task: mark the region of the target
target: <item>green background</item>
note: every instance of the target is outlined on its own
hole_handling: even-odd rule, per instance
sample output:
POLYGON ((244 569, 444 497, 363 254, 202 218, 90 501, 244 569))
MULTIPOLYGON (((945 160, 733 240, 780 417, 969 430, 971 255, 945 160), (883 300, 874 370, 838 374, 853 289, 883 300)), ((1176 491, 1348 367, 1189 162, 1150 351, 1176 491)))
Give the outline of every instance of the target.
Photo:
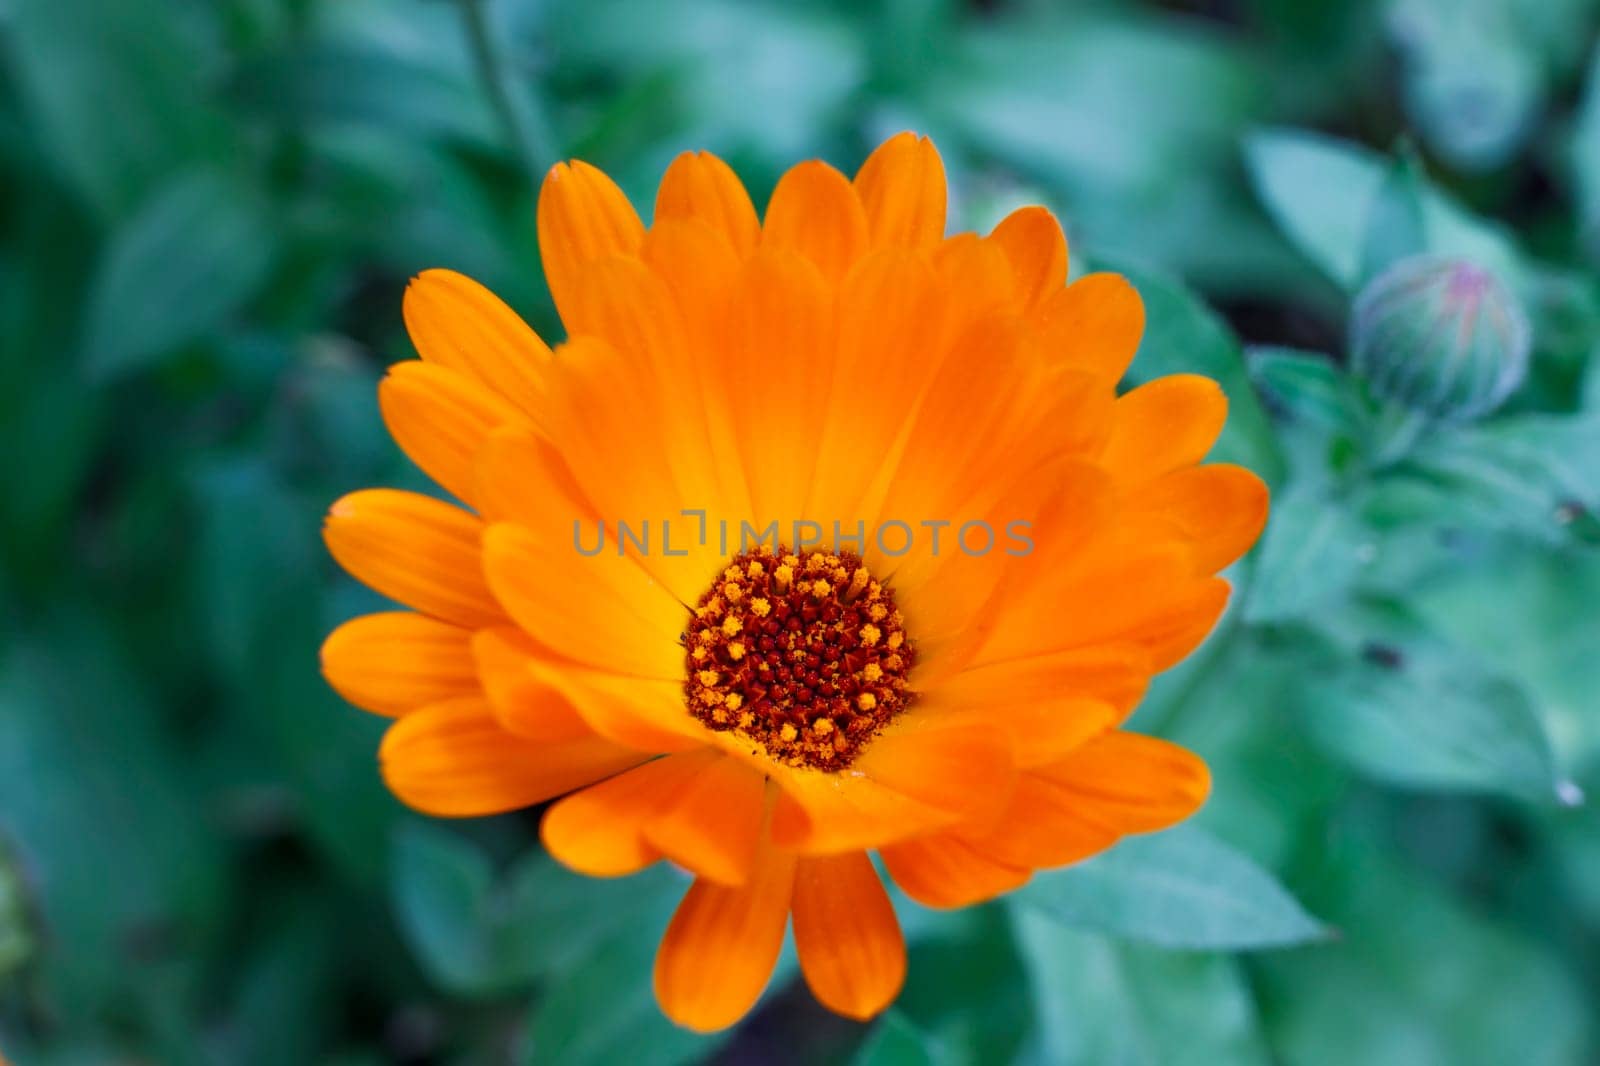
POLYGON ((0 1033, 14 1063, 413 1063, 753 1061, 1561 1065, 1600 1061, 1600 820, 1580 795, 1600 788, 1600 372, 1600 98, 1591 0, 1234 0, 1133 4, 931 0, 776 4, 711 0, 0 0, 0 1033), (578 155, 608 170, 642 204, 674 153, 704 146, 728 157, 762 201, 785 165, 815 155, 852 170, 881 137, 908 126, 935 136, 948 166, 958 227, 986 228, 1016 204, 1044 202, 1064 219, 1076 260, 1129 270, 1151 311, 1136 377, 1193 369, 1221 379, 1234 407, 1220 453, 1264 472, 1276 498, 1267 538, 1236 572, 1235 608, 1208 646, 1159 684, 1133 723, 1191 745, 1214 766, 1216 793, 1193 825, 1039 880, 1012 900, 950 915, 903 906, 912 973, 898 1005, 870 1028, 831 1017, 811 1002, 787 959, 761 1007, 730 1035, 696 1039, 661 1020, 649 995, 649 958, 683 878, 667 869, 603 884, 567 875, 537 853, 535 813, 444 825, 408 815, 381 788, 374 762, 382 721, 341 704, 317 676, 316 649, 327 630, 378 601, 336 572, 319 543, 320 514, 345 490, 421 483, 382 430, 373 389, 386 363, 411 356, 398 311, 408 276, 447 265, 491 285, 548 337, 560 337, 533 239, 536 179, 554 160, 578 155), (1386 417, 1343 371, 1351 297, 1386 263, 1420 251, 1466 254, 1499 272, 1534 324, 1533 371, 1504 409, 1476 423, 1432 426, 1399 462, 1374 462, 1386 417))

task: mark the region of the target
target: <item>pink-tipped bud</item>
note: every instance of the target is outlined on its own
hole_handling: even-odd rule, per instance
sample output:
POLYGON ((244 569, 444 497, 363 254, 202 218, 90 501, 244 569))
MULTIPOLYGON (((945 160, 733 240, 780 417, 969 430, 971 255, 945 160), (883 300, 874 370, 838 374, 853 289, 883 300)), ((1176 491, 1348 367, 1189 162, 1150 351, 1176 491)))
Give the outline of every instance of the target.
POLYGON ((1529 323, 1517 299, 1495 275, 1472 262, 1457 258, 1422 256, 1402 260, 1375 277, 1360 293, 1354 305, 1351 334, 1351 370, 1366 382, 1375 396, 1438 419, 1469 420, 1494 410, 1519 386, 1526 374, 1531 343, 1529 323))

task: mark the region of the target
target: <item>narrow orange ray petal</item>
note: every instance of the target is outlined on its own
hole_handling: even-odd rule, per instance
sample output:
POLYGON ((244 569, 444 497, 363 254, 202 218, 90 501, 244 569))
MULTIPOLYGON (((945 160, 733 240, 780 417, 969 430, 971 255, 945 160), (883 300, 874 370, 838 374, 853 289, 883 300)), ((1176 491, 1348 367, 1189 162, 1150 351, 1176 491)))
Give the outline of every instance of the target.
POLYGON ((870 860, 862 851, 833 856, 802 858, 796 866, 793 896, 793 922, 796 947, 804 978, 817 1000, 835 1012, 862 1022, 880 1013, 899 993, 906 975, 905 943, 894 909, 870 860))
POLYGON ((610 254, 634 254, 642 240, 644 229, 634 208, 613 181, 598 169, 580 160, 557 164, 547 173, 540 191, 537 214, 538 241, 548 285, 565 322, 575 288, 586 264, 610 254))
POLYGON ((1109 705, 1124 717, 1143 695, 1153 669, 1148 651, 1134 642, 1116 644, 1101 644, 1024 658, 975 664, 928 685, 918 682, 927 712, 937 713, 947 707, 975 711, 995 706, 1045 704, 1064 699, 1085 699, 1109 705))
POLYGON ((606 552, 585 558, 573 551, 547 546, 518 524, 498 523, 488 528, 483 537, 483 568, 495 596, 515 622, 541 644, 574 661, 599 669, 645 678, 676 680, 683 676, 683 652, 678 642, 686 617, 685 609, 631 559, 606 552))
POLYGON ((793 250, 812 262, 829 282, 837 282, 866 250, 868 241, 868 222, 860 200, 848 179, 830 165, 814 159, 791 168, 780 180, 767 207, 763 223, 762 245, 793 250))
POLYGON ((989 238, 1003 249, 1014 271, 1017 295, 1022 308, 1030 308, 1063 289, 1068 270, 1068 247, 1059 223, 1048 210, 1040 206, 1026 206, 1013 211, 994 228, 989 238))
POLYGON ((1032 874, 1028 868, 1007 865, 984 856, 963 840, 950 833, 936 833, 891 845, 880 850, 886 867, 898 886, 915 901, 929 907, 941 909, 964 907, 991 899, 1024 885, 1032 874))
POLYGON ((421 357, 430 363, 466 373, 530 416, 537 417, 542 407, 551 354, 549 346, 514 312, 483 285, 454 271, 434 269, 421 272, 408 286, 401 306, 406 327, 421 357))
POLYGON ((559 744, 534 743, 509 734, 500 727, 489 704, 479 695, 435 704, 396 720, 385 734, 379 753, 383 777, 397 797, 420 812, 447 817, 466 817, 499 813, 533 805, 637 765, 644 756, 596 737, 559 744))
POLYGON ((1052 868, 1083 860, 1112 846, 1121 834, 1091 817, 1075 798, 1042 779, 1036 772, 1021 774, 1008 808, 982 827, 961 827, 950 834, 988 862, 1019 869, 1052 868))
POLYGON ((654 972, 654 990, 663 1012, 679 1025, 705 1033, 734 1025, 755 1003, 769 980, 782 946, 791 902, 795 861, 794 855, 766 845, 761 850, 749 881, 738 887, 723 886, 704 878, 696 880, 677 910, 659 947, 654 972))
POLYGON ((1128 392, 1116 401, 1113 427, 1100 461, 1123 483, 1134 487, 1177 469, 1200 462, 1215 442, 1226 420, 1227 400, 1219 385, 1212 379, 1190 373, 1158 378, 1128 392))
POLYGON ((853 769, 837 773, 779 767, 773 777, 781 789, 773 811, 772 834, 777 845, 808 855, 829 854, 877 847, 947 826, 960 819, 960 815, 920 801, 889 788, 853 769))
POLYGON ((525 633, 512 625, 477 631, 472 637, 471 650, 479 682, 493 707, 498 720, 507 731, 530 740, 549 742, 570 741, 593 735, 593 731, 556 689, 539 681, 530 667, 531 662, 541 657, 549 658, 549 651, 539 648, 525 633))
POLYGON ((872 740, 852 767, 879 784, 932 807, 964 816, 997 808, 1005 803, 1015 777, 1010 740, 1004 729, 976 720, 946 720, 936 716, 918 717, 914 707, 872 740))
POLYGON ((341 696, 361 708, 389 716, 398 716, 422 706, 475 691, 477 680, 470 648, 472 631, 416 613, 403 611, 371 614, 352 619, 335 629, 321 646, 321 663, 324 676, 341 696))
POLYGON ((761 774, 737 759, 707 749, 711 757, 694 781, 671 802, 664 802, 644 826, 644 836, 659 852, 700 876, 724 885, 740 885, 750 878, 765 818, 767 782, 761 774))
MULTIPOLYGON (((686 335, 694 338, 693 357, 684 373, 698 388, 696 412, 702 416, 721 495, 731 514, 743 515, 751 511, 747 475, 738 437, 735 413, 747 410, 753 400, 734 383, 746 375, 745 354, 736 350, 735 319, 737 292, 746 271, 726 239, 698 219, 658 219, 646 237, 642 255, 647 265, 666 282, 683 320, 686 335)), ((797 306, 791 313, 804 314, 807 309, 797 306)))
POLYGON ((682 679, 662 680, 624 676, 600 670, 588 670, 572 664, 536 660, 529 665, 537 681, 559 692, 595 732, 619 744, 650 752, 676 752, 714 743, 708 730, 689 715, 684 704, 682 679))
POLYGON ((1250 470, 1229 464, 1212 464, 1180 469, 1148 483, 1131 496, 1127 505, 1136 513, 1158 513, 1173 522, 1193 548, 1198 567, 1207 573, 1222 569, 1244 554, 1258 539, 1267 519, 1269 492, 1264 482, 1250 470))
POLYGON ((663 221, 691 219, 703 223, 724 236, 733 250, 741 255, 749 255, 760 236, 760 224, 755 209, 745 188, 731 168, 719 158, 707 151, 681 153, 666 170, 658 190, 653 223, 658 227, 663 221))
POLYGON ((877 246, 929 247, 943 238, 946 221, 947 199, 945 170, 937 149, 930 140, 907 131, 886 140, 867 158, 853 181, 866 215, 871 242, 877 246))
POLYGON ((559 800, 547 810, 541 824, 541 839, 552 856, 576 872, 595 877, 617 877, 635 872, 660 858, 660 853, 645 839, 643 828, 664 806, 675 801, 718 756, 707 750, 700 750, 650 760, 633 769, 559 800))
POLYGON ((332 504, 324 524, 324 538, 331 554, 351 575, 384 595, 441 620, 472 628, 499 624, 506 618, 485 583, 480 555, 481 521, 454 506, 416 493, 371 488, 349 494, 332 504))
POLYGON ((1119 381, 1135 357, 1144 330, 1145 314, 1141 298, 1125 277, 1107 273, 1090 274, 1045 297, 1029 320, 1040 335, 1042 346, 1063 365, 1089 371, 1112 383, 1119 381))
POLYGON ((1120 833, 1148 832, 1166 828, 1192 815, 1204 802, 1209 793, 1211 781, 1208 767, 1198 756, 1184 748, 1161 739, 1119 730, 1110 732, 1083 746, 1066 760, 1035 772, 1038 778, 1067 793, 1085 816, 1120 833))
POLYGON ((379 387, 380 410, 394 440, 414 463, 440 485, 463 502, 477 504, 474 458, 488 436, 501 426, 526 423, 526 418, 518 409, 466 375, 443 366, 413 361, 393 365, 379 387))

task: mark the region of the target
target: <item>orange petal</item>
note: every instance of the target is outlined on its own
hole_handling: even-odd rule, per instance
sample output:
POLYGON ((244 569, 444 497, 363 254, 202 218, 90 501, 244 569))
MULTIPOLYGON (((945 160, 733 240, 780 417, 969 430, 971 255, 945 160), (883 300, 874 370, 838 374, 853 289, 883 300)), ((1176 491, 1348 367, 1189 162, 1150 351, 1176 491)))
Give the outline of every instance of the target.
POLYGON ((1136 628, 1129 631, 1150 653, 1152 666, 1159 672, 1174 666, 1200 645, 1213 630, 1225 611, 1231 590, 1227 580, 1213 578, 1184 586, 1159 615, 1144 619, 1136 628))
POLYGON ((644 228, 631 204, 613 181, 598 169, 581 161, 556 164, 546 176, 540 192, 537 215, 538 239, 549 289, 565 321, 577 282, 587 264, 606 255, 635 253, 643 237, 644 228))
POLYGON ((931 246, 943 237, 946 220, 947 196, 944 165, 932 141, 907 131, 888 139, 871 154, 857 173, 854 184, 867 218, 871 242, 876 246, 899 245, 920 248, 931 246))
POLYGON ((708 152, 683 152, 669 166, 658 189, 654 218, 655 225, 667 220, 692 219, 703 223, 722 234, 737 253, 747 256, 759 239, 760 223, 747 191, 733 171, 724 161, 708 152))
POLYGON ((537 681, 560 693, 596 733, 622 745, 650 752, 686 751, 711 742, 712 733, 689 715, 684 703, 683 679, 669 680, 646 679, 587 669, 571 664, 535 660, 529 665, 537 681))
POLYGON ((663 802, 644 828, 645 839, 663 854, 700 876, 722 884, 739 885, 749 879, 765 818, 767 782, 760 773, 738 760, 708 749, 709 758, 689 786, 674 800, 663 802))
POLYGON ((779 767, 773 775, 781 790, 774 807, 772 826, 773 840, 780 846, 810 855, 827 854, 877 847, 951 824, 961 816, 919 801, 853 771, 837 773, 779 767))
POLYGON ((703 878, 696 880, 677 910, 659 947, 654 972, 655 993, 663 1012, 677 1024, 705 1033, 733 1025, 754 1005, 768 981, 782 946, 791 901, 795 856, 764 845, 748 882, 738 887, 723 886, 703 878))
POLYGON ((1129 506, 1136 511, 1158 513, 1174 523, 1194 550, 1197 566, 1206 573, 1221 570, 1249 550, 1258 538, 1266 522, 1269 492, 1264 482, 1249 470, 1226 463, 1179 469, 1145 485, 1130 498, 1129 506))
POLYGON ((470 648, 471 631, 412 612, 386 612, 361 616, 342 624, 329 635, 321 649, 322 670, 329 683, 349 702, 376 713, 395 716, 424 705, 476 691, 477 681, 470 648))
POLYGON ((435 269, 422 272, 408 285, 402 306, 405 325, 420 355, 425 361, 468 374, 529 415, 537 416, 541 406, 552 351, 522 319, 489 290, 471 279, 449 270, 435 269))
POLYGON ((494 594, 514 620, 535 640, 563 656, 598 669, 645 678, 682 680, 685 659, 679 640, 688 611, 649 578, 633 559, 606 552, 582 558, 568 545, 565 551, 540 542, 522 526, 497 522, 483 536, 483 568, 494 594))
POLYGON ((504 616, 484 581, 479 545, 483 523, 455 506, 419 494, 388 489, 371 489, 350 493, 333 504, 324 523, 324 537, 331 554, 351 575, 381 593, 438 619, 473 628, 503 623, 504 616))
POLYGON ((748 458, 747 475, 755 524, 779 521, 785 527, 808 516, 802 511, 816 464, 819 434, 837 415, 825 406, 831 368, 827 360, 832 340, 832 294, 812 265, 796 254, 763 249, 747 266, 734 293, 735 306, 729 329, 729 359, 722 388, 732 397, 732 426, 738 438, 740 453, 748 458), (818 418, 821 410, 829 410, 829 419, 818 418))
POLYGON ((835 328, 827 338, 833 358, 818 365, 812 401, 828 413, 813 432, 815 474, 806 513, 861 520, 869 517, 864 501, 875 482, 891 477, 913 428, 908 419, 883 417, 885 397, 899 397, 907 405, 925 390, 949 346, 941 328, 949 316, 941 302, 945 293, 924 257, 899 248, 874 251, 853 269, 838 292, 835 328))
POLYGON ((952 833, 937 833, 888 846, 880 851, 886 867, 898 886, 917 902, 938 909, 958 908, 985 901, 1020 887, 1030 878, 1031 871, 1025 868, 1007 865, 987 857, 952 833))
POLYGON ((1209 451, 1223 428, 1227 412, 1227 398, 1215 381, 1196 374, 1180 374, 1159 378, 1134 389, 1116 400, 1114 423, 1100 462, 1122 483, 1135 487, 1174 470, 1200 462, 1209 451))
POLYGON ((1004 805, 1014 778, 1010 741, 1004 730, 976 721, 944 722, 935 717, 919 718, 914 711, 892 724, 869 743, 852 768, 881 785, 934 808, 960 815, 1004 805))
POLYGON ((878 1014, 895 998, 903 984, 906 972, 905 944, 895 911, 869 858, 861 851, 800 860, 796 866, 792 904, 795 942, 804 978, 818 1001, 835 1012, 862 1022, 878 1014))
POLYGON ((1039 778, 1069 795, 1083 816, 1120 833, 1138 833, 1164 829, 1188 817, 1202 805, 1210 791, 1210 774, 1203 760, 1186 749, 1163 740, 1125 731, 1113 731, 1084 746, 1063 762, 1036 772, 1039 778))
POLYGON ((780 180, 767 207, 762 234, 762 245, 793 250, 812 262, 828 280, 837 282, 866 249, 868 236, 867 221, 860 199, 846 177, 826 163, 814 160, 792 167, 780 180))
MULTIPOLYGON (((737 403, 730 403, 731 380, 747 370, 731 350, 736 293, 743 281, 744 267, 725 238, 697 219, 658 220, 647 235, 642 254, 646 264, 665 281, 683 318, 686 335, 695 338, 694 355, 685 369, 686 380, 697 383, 699 398, 695 412, 703 421, 723 496, 732 513, 741 515, 751 511, 744 464, 736 433, 735 416, 750 400, 740 395, 737 403)), ((804 308, 794 308, 793 314, 804 314, 804 308)))
POLYGON ((595 737, 556 745, 533 742, 510 735, 500 727, 489 704, 481 697, 466 697, 426 707, 397 720, 385 734, 379 753, 384 780, 399 799, 421 812, 440 816, 459 817, 493 814, 531 806, 636 765, 643 756, 595 737))
POLYGON ((573 523, 593 523, 596 514, 554 446, 529 427, 503 427, 486 439, 476 454, 474 499, 479 512, 489 522, 514 521, 552 547, 574 549, 573 523))
POLYGON ((582 335, 603 339, 619 354, 630 373, 650 375, 659 386, 674 387, 668 376, 681 375, 689 362, 689 348, 682 321, 665 281, 637 258, 611 255, 592 260, 574 283, 562 317, 572 337, 582 335))
POLYGON ((1090 274, 1044 298, 1032 320, 1044 346, 1066 366, 1085 369, 1112 382, 1119 381, 1135 357, 1146 322, 1142 299, 1124 277, 1107 273, 1090 274))
POLYGON ((946 707, 936 698, 919 701, 915 713, 948 722, 960 720, 1004 731, 1011 741, 1011 760, 1014 766, 1025 769, 1059 762, 1093 738, 1105 732, 1120 721, 1122 715, 1111 704, 1091 699, 1073 698, 1064 692, 1027 703, 994 702, 982 707, 946 707))
POLYGON ((990 706, 1040 704, 1062 699, 1086 698, 1112 705, 1121 716, 1131 711, 1146 689, 1152 670, 1148 652, 1133 642, 1070 649, 1056 653, 971 666, 924 689, 927 708, 957 707, 981 710, 990 706))
POLYGON ((489 435, 500 426, 525 421, 518 409, 466 375, 442 366, 413 361, 393 365, 379 388, 380 409, 393 438, 417 466, 458 499, 475 504, 474 457, 489 435))
POLYGON ((664 805, 674 801, 718 755, 706 749, 652 760, 558 801, 548 809, 541 824, 541 840, 554 858, 581 874, 598 877, 616 877, 632 873, 657 860, 661 854, 644 838, 643 827, 664 805))
POLYGON ((953 830, 951 834, 988 862, 1019 869, 1048 868, 1075 862, 1101 852, 1115 843, 1121 834, 1089 816, 1077 797, 1044 780, 1036 771, 1020 775, 1008 808, 985 826, 953 830))
POLYGON ((989 238, 1003 249, 1015 273, 1017 294, 1023 307, 1031 307, 1062 289, 1066 279, 1068 264, 1068 248, 1060 226, 1050 211, 1040 206, 1026 206, 1012 212, 995 227, 989 238))
MULTIPOLYGON (((667 389, 651 365, 648 369, 599 338, 583 337, 564 345, 557 359, 562 369, 552 380, 552 409, 546 432, 571 478, 606 524, 614 548, 624 521, 636 532, 655 533, 649 550, 629 549, 637 564, 684 603, 696 599, 723 557, 710 557, 696 537, 699 523, 681 513, 695 507, 718 517, 736 514, 720 496, 720 482, 696 380, 680 374, 667 389), (664 542, 663 523, 672 522, 670 553, 664 542)), ((658 355, 664 358, 682 342, 681 329, 671 322, 678 312, 667 296, 668 305, 657 331, 658 355)), ((611 274, 608 262, 593 276, 596 286, 649 274, 650 283, 638 292, 662 285, 642 264, 633 272, 611 274)), ((563 531, 563 563, 588 561, 574 558, 570 531, 563 531)), ((644 314, 650 305, 643 297, 627 314, 644 314)), ((651 326, 642 320, 626 328, 637 333, 650 332, 651 326)))
POLYGON ((1129 544, 1113 555, 1105 545, 1088 544, 1079 548, 1087 568, 1080 574, 1045 575, 1039 584, 1017 588, 976 662, 996 662, 1050 655, 1075 649, 1087 651, 1098 645, 1136 644, 1149 654, 1151 668, 1158 671, 1172 665, 1176 648, 1191 649, 1215 623, 1226 604, 1229 591, 1226 580, 1196 576, 1190 549, 1179 543, 1154 543, 1144 546, 1129 544), (1072 604, 1072 610, 1062 611, 1061 604, 1072 604))
POLYGON ((478 631, 472 638, 471 650, 480 683, 495 711, 498 720, 507 731, 530 740, 549 742, 575 740, 592 735, 593 731, 557 690, 539 681, 530 668, 530 661, 548 655, 520 630, 511 625, 478 631))

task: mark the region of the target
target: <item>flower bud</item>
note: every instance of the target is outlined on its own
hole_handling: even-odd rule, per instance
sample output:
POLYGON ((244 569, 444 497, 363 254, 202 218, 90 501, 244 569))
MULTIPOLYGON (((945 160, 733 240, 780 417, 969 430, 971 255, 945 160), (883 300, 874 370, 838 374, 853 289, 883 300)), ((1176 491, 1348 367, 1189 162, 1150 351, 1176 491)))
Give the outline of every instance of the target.
POLYGON ((1351 335, 1351 371, 1365 381, 1375 396, 1432 418, 1468 420, 1497 408, 1522 381, 1526 373, 1531 342, 1528 320, 1515 296, 1493 273, 1467 260, 1427 255, 1404 259, 1382 272, 1360 291, 1354 306, 1351 335))

